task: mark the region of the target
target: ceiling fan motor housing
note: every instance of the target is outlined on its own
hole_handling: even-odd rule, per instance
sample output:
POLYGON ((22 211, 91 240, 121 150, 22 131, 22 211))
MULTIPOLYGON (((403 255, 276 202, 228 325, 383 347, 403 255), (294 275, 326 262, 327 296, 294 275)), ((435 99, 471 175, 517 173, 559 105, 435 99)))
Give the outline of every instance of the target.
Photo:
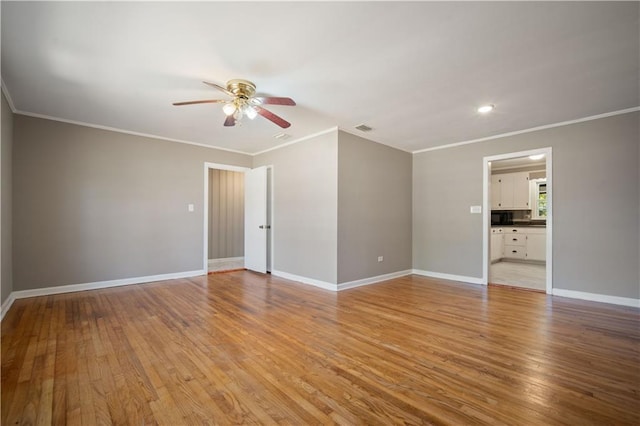
POLYGON ((239 79, 234 79, 227 82, 227 89, 231 92, 236 96, 241 98, 248 99, 254 95, 256 91, 256 87, 255 84, 247 80, 239 79))

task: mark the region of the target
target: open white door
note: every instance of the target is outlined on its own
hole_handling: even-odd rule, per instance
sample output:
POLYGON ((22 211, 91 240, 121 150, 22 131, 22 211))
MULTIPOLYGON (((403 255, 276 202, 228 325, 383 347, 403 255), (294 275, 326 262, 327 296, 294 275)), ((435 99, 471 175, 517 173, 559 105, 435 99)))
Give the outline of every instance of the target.
POLYGON ((245 260, 245 268, 251 270, 263 273, 267 273, 267 232, 269 225, 267 222, 267 167, 260 167, 245 172, 245 237, 244 242, 245 260))

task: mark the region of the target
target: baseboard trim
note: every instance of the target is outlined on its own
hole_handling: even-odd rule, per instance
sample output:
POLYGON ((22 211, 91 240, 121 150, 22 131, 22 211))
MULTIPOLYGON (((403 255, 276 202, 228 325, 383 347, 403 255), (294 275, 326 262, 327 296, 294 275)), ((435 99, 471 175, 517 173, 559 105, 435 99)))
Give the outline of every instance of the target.
POLYGON ((121 279, 96 282, 49 287, 18 291, 13 291, 2 306, 1 319, 5 314, 16 299, 67 293, 129 285, 184 278, 206 275, 206 271, 200 270, 195 270, 183 272, 121 279))
POLYGON ((433 278, 443 279, 447 280, 463 282, 467 283, 474 284, 486 285, 482 278, 473 277, 457 275, 435 272, 423 270, 413 269, 412 272, 413 274, 425 276, 433 278))
POLYGON ((605 295, 585 292, 554 288, 552 291, 552 295, 557 296, 605 303, 627 306, 631 307, 640 308, 640 299, 629 298, 616 296, 605 295))
POLYGON ((15 300, 16 299, 14 293, 12 292, 2 304, 0 308, 0 320, 1 322, 6 313, 10 308, 15 300))
POLYGON ((414 272, 411 270, 399 271, 391 273, 343 283, 339 284, 335 284, 285 272, 276 270, 271 271, 272 275, 310 285, 333 291, 340 291, 348 289, 372 284, 404 276, 410 275, 414 272))
POLYGON ((367 278, 338 284, 336 289, 339 291, 358 287, 377 283, 388 280, 405 276, 412 274, 412 270, 404 270, 372 277, 367 278))
POLYGON ((314 279, 285 272, 276 270, 272 270, 271 273, 273 276, 277 276, 288 280, 300 282, 300 283, 322 288, 326 290, 337 291, 338 289, 336 284, 314 279))

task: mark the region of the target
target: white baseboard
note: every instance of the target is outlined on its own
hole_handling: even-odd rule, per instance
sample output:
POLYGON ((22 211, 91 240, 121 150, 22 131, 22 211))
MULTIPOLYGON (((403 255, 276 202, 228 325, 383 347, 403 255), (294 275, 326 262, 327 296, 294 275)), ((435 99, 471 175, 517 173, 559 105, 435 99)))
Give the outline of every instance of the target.
POLYGON ((412 274, 412 270, 405 270, 381 275, 373 277, 352 281, 338 284, 337 289, 338 291, 372 284, 412 274))
POLYGON ((2 303, 0 310, 0 320, 1 322, 6 313, 10 308, 15 300, 15 296, 13 292, 7 297, 7 298, 4 303, 2 303))
POLYGON ((293 281, 296 281, 301 283, 318 287, 328 290, 334 291, 338 291, 337 285, 327 282, 310 278, 276 270, 271 270, 271 275, 276 276, 293 281))
POLYGON ((433 278, 443 279, 447 280, 463 282, 467 283, 474 284, 486 285, 482 278, 473 277, 457 275, 436 272, 421 270, 413 269, 412 272, 413 274, 425 276, 433 278))
POLYGON ((412 274, 412 270, 406 270, 358 280, 343 283, 339 284, 335 284, 289 273, 281 271, 275 270, 271 271, 272 275, 310 285, 333 291, 339 291, 348 289, 372 284, 412 274))
POLYGON ((200 270, 182 272, 130 278, 104 281, 88 283, 76 284, 17 291, 13 291, 2 306, 2 311, 0 315, 0 321, 9 309, 15 299, 19 299, 33 297, 66 293, 129 285, 184 278, 206 275, 206 271, 200 270))
POLYGON ((551 293, 556 296, 592 301, 640 308, 640 299, 629 298, 616 296, 605 295, 585 292, 554 288, 551 293))

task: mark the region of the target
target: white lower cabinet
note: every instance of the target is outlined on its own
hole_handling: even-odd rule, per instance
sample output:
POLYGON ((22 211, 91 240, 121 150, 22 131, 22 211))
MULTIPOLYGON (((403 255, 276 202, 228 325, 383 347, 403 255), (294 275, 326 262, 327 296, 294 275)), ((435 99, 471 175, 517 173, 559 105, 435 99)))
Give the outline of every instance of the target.
POLYGON ((527 259, 530 260, 542 261, 546 261, 546 234, 534 233, 536 234, 527 234, 527 259))
POLYGON ((516 233, 521 231, 514 231, 514 229, 510 229, 505 232, 504 240, 504 258, 521 259, 526 259, 526 235, 523 233, 516 233))
POLYGON ((491 228, 491 243, 490 247, 491 261, 496 261, 504 257, 503 240, 503 228, 491 228))
MULTIPOLYGON (((546 261, 546 228, 537 228, 511 227, 501 229, 503 237, 503 258, 510 259, 546 261)), ((498 259, 494 259, 492 251, 492 261, 498 259)), ((493 232, 492 234, 492 245, 493 243, 493 232)))

